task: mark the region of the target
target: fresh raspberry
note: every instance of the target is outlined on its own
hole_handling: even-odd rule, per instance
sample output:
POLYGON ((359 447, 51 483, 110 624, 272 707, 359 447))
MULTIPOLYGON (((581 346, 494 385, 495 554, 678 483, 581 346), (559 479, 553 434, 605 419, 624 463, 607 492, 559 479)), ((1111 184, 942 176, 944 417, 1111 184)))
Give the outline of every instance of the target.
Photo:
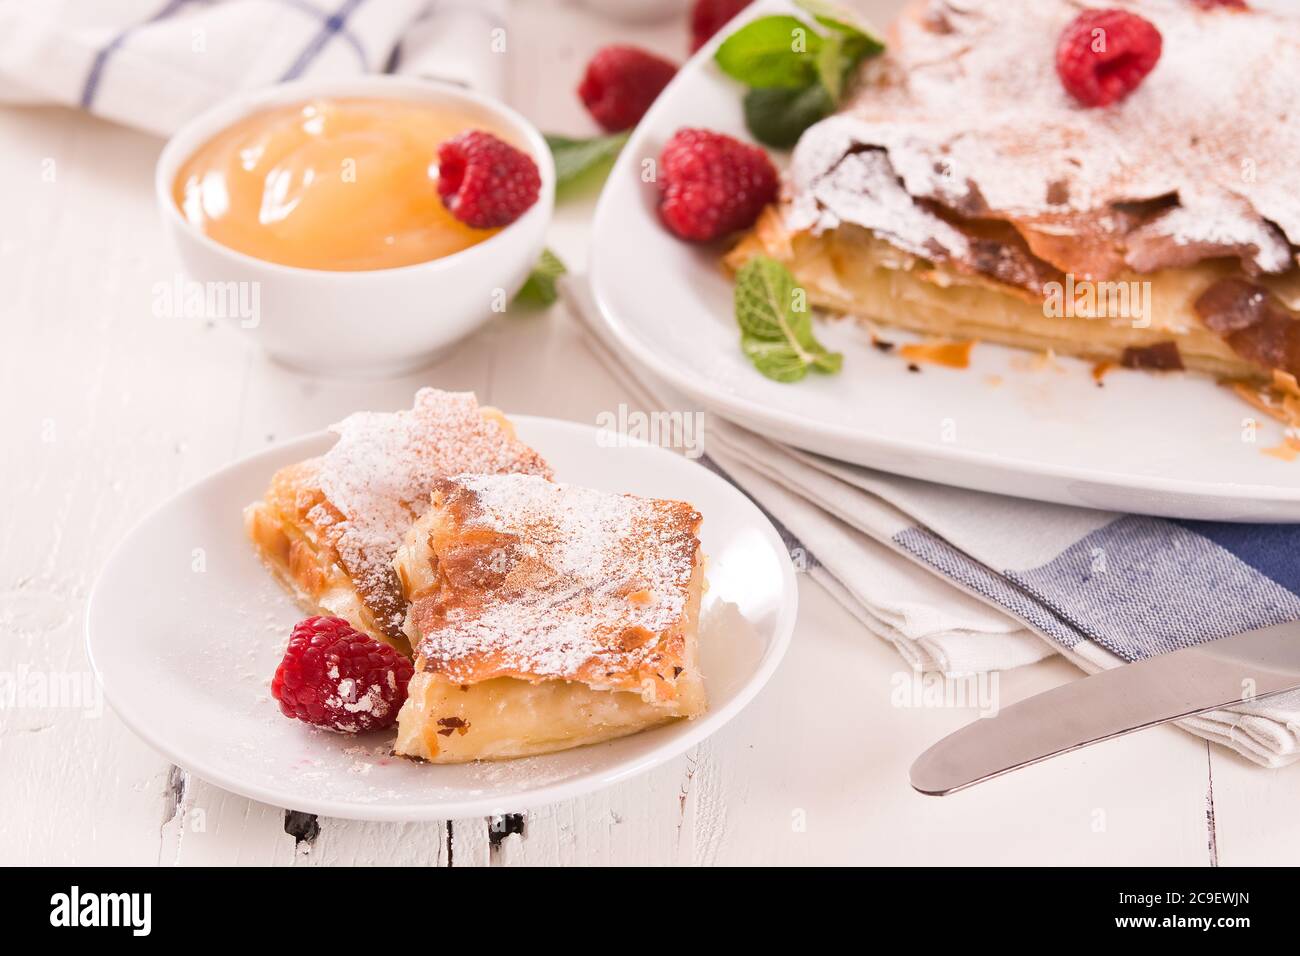
POLYGON ((589 62, 577 93, 592 117, 608 132, 617 132, 632 128, 637 124, 659 94, 675 75, 677 68, 674 64, 653 54, 632 46, 612 45, 600 49, 589 62))
POLYGON ((696 51, 751 2, 751 0, 697 0, 691 14, 692 52, 696 51))
POLYGON ((658 184, 661 195, 660 214, 668 229, 681 238, 693 241, 709 241, 753 225, 763 208, 775 199, 778 187, 778 175, 766 152, 719 133, 703 129, 685 128, 677 131, 664 147, 659 161, 658 184))
POLYGON ((540 193, 541 181, 537 165, 531 157, 487 132, 470 129, 441 144, 438 151, 439 166, 438 191, 446 208, 460 221, 474 228, 493 228, 507 225, 517 219, 535 203, 540 193))
POLYGON ((1115 9, 1083 11, 1066 27, 1058 42, 1056 57, 1057 72, 1067 92, 1084 105, 1089 107, 1110 105, 1128 96, 1155 66, 1161 55, 1162 37, 1157 28, 1147 20, 1131 12, 1115 9))
POLYGON ((412 664, 396 650, 358 631, 341 618, 316 616, 300 621, 293 629, 284 655, 272 682, 272 693, 286 716, 343 733, 355 733, 386 728, 394 724, 407 695, 407 686, 413 672, 412 664))

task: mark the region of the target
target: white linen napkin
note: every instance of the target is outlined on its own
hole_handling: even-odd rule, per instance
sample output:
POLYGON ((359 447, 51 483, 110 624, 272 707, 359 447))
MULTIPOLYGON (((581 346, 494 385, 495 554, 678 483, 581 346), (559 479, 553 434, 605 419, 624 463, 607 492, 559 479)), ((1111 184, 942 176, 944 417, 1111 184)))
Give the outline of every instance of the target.
MULTIPOLYGON (((849 465, 776 443, 715 416, 708 416, 704 446, 708 458, 785 529, 795 558, 871 632, 889 641, 913 667, 950 676, 1012 668, 1058 652, 1089 673, 1149 655, 1280 621, 1300 619, 1300 597, 1243 561, 1229 539, 1239 526, 1189 525, 1011 498, 942 486, 849 465)), ((1232 749, 1263 766, 1278 767, 1300 758, 1300 691, 1180 720, 1181 728, 1232 749)), ((563 298, 597 356, 646 410, 692 411, 692 403, 624 361, 595 308, 585 278, 562 279, 563 298)))
POLYGON ((188 119, 234 92, 294 79, 341 78, 368 73, 389 72, 454 81, 500 96, 503 87, 505 58, 499 52, 509 0, 128 0, 0 0, 0 101, 27 103, 50 102, 84 108, 109 120, 167 136, 188 119))

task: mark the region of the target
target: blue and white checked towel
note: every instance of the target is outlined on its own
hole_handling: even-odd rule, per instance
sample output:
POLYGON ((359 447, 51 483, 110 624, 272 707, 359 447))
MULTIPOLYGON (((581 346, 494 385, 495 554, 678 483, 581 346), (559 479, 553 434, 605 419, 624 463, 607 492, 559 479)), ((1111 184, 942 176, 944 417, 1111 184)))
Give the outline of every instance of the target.
POLYGON ((236 91, 294 79, 340 77, 372 72, 396 72, 469 83, 494 96, 502 93, 504 58, 499 53, 508 0, 0 0, 0 100, 12 102, 52 102, 86 109, 113 121, 166 136, 194 115, 236 91))
MULTIPOLYGON (((1300 527, 1176 521, 1067 507, 951 488, 846 464, 781 445, 715 417, 709 417, 704 445, 708 458, 785 527, 793 546, 807 549, 810 573, 871 631, 892 642, 913 667, 955 675, 1014 667, 1059 652, 1089 673, 1252 628, 1300 619, 1300 527)), ((1182 720, 1183 729, 1232 749, 1263 766, 1278 767, 1300 758, 1300 691, 1182 720)), ((565 280, 565 299, 596 353, 645 409, 689 410, 694 406, 624 363, 597 316, 584 280, 565 280)))

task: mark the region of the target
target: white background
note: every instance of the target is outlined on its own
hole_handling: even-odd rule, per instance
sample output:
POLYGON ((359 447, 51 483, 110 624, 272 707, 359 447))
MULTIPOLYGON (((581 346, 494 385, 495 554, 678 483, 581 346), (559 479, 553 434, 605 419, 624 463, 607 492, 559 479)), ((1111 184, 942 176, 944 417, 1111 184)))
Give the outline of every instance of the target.
MULTIPOLYGON (((688 756, 605 792, 526 814, 522 833, 491 841, 489 819, 398 825, 319 819, 315 838, 300 840, 286 830, 286 811, 224 793, 171 767, 106 712, 35 706, 0 708, 0 863, 257 864, 417 863, 448 866, 523 863, 854 863, 1237 864, 1294 862, 1300 855, 1300 768, 1267 772, 1172 728, 1161 728, 1060 758, 945 799, 922 797, 907 787, 907 766, 929 744, 975 717, 974 709, 894 707, 892 683, 904 673, 901 661, 806 578, 800 581, 802 612, 792 650, 774 680, 747 712, 688 756)), ((626 399, 587 351, 564 313, 501 316, 436 366, 395 381, 364 384, 316 380, 283 370, 256 354, 238 330, 151 315, 153 284, 172 281, 177 267, 156 220, 150 181, 160 142, 62 109, 0 111, 0 531, 0 675, 85 675, 82 622, 87 592, 108 552, 140 516, 183 486, 267 443, 324 427, 353 410, 403 408, 419 385, 476 390, 481 400, 509 411, 591 422, 626 399), (54 183, 42 178, 52 159, 54 183)), ((511 102, 546 130, 581 135, 594 131, 572 92, 590 52, 610 39, 630 39, 682 60, 688 43, 682 22, 630 31, 562 3, 518 3, 512 26, 511 102)), ((549 241, 573 269, 581 270, 593 196, 562 205, 549 241)), ((1069 664, 1054 660, 1000 676, 1002 705, 1078 676, 1069 664)), ((151 594, 139 594, 140 615, 150 614, 151 594)))

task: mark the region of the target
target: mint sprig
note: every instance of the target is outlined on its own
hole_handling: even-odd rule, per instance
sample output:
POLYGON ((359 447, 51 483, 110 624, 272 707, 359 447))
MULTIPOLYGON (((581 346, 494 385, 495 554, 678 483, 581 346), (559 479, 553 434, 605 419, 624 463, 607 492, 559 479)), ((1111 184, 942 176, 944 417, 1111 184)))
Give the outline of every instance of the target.
POLYGON ((558 278, 567 272, 567 268, 557 255, 549 249, 544 249, 537 263, 515 297, 517 302, 542 306, 549 306, 558 299, 558 291, 556 285, 558 278))
POLYGON ((724 72, 749 86, 795 88, 805 86, 816 77, 815 61, 823 38, 805 22, 793 16, 782 15, 763 17, 749 22, 725 39, 715 53, 715 60, 724 72))
POLYGON ((873 35, 869 26, 859 19, 852 10, 830 0, 795 0, 796 5, 812 16, 818 23, 858 42, 863 42, 877 46, 876 52, 882 52, 884 47, 873 35))
POLYGON ((846 60, 843 39, 836 33, 830 33, 822 47, 816 62, 818 82, 833 102, 838 102, 843 91, 846 78, 846 60))
MULTIPOLYGON (((797 4, 829 31, 823 44, 823 50, 818 62, 819 77, 829 90, 834 88, 842 90, 847 80, 861 62, 884 51, 884 44, 874 36, 867 25, 859 20, 853 12, 827 0, 796 0, 797 4)), ((832 93, 837 100, 840 94, 832 93)))
POLYGON ((737 273, 734 295, 735 316, 741 331, 741 347, 758 371, 767 377, 780 382, 793 382, 804 378, 809 370, 830 374, 838 372, 842 366, 842 354, 827 351, 814 337, 805 290, 798 286, 789 270, 775 259, 761 255, 751 258, 737 273))
POLYGON ((551 151, 556 171, 557 189, 563 189, 583 179, 590 173, 601 167, 607 172, 609 163, 618 155, 630 135, 625 132, 615 134, 579 139, 546 133, 545 138, 551 151))
POLYGON ((851 12, 827 0, 795 0, 824 33, 801 18, 786 15, 762 17, 747 23, 725 39, 715 53, 715 60, 723 71, 751 88, 745 99, 745 123, 756 140, 775 148, 789 148, 809 126, 833 112, 852 74, 864 59, 880 53, 885 47, 851 12))
POLYGON ((752 135, 759 141, 770 147, 784 149, 793 147, 805 129, 834 111, 835 101, 822 84, 818 83, 799 89, 769 88, 757 88, 747 91, 743 101, 745 122, 752 135))

